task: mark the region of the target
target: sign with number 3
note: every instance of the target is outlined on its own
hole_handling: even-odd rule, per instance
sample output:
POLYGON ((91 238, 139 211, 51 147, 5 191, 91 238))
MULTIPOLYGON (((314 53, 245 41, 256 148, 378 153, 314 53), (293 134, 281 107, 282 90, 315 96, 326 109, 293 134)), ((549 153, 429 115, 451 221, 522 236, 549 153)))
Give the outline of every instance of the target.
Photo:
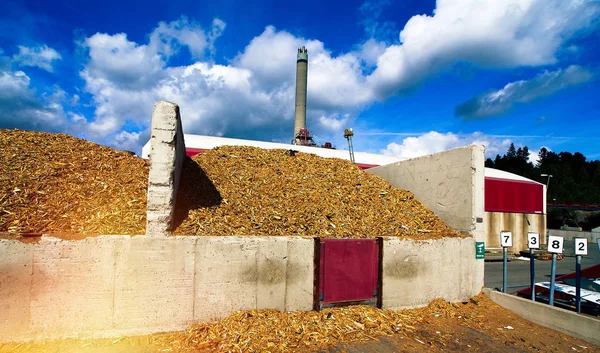
POLYGON ((538 249, 540 248, 539 237, 539 233, 531 232, 529 232, 528 235, 528 247, 531 249, 538 249))
POLYGON ((554 236, 550 235, 549 237, 548 235, 548 252, 552 253, 561 254, 562 254, 563 250, 563 244, 564 238, 559 236, 554 236))

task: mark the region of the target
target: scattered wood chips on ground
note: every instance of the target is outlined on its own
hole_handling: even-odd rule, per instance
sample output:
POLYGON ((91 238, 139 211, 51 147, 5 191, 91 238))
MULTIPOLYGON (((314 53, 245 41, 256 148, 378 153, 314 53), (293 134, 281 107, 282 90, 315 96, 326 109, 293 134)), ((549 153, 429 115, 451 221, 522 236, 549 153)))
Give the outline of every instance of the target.
MULTIPOLYGON (((327 159, 312 154, 298 153, 292 157, 287 150, 271 150, 239 146, 223 146, 185 160, 178 197, 175 235, 213 235, 318 236, 328 238, 391 236, 404 236, 420 239, 460 236, 414 198, 412 193, 394 188, 381 178, 366 173, 347 160, 327 159)), ((18 130, 0 130, 0 232, 23 233, 48 233, 68 238, 68 234, 144 234, 145 221, 148 162, 130 154, 66 135, 18 130)))
POLYGON ((375 352, 383 353, 402 352, 461 352, 465 351, 484 352, 600 352, 600 347, 532 323, 497 305, 485 295, 481 294, 463 303, 449 303, 438 298, 425 308, 399 311, 377 309, 373 307, 359 306, 325 309, 319 312, 295 312, 287 313, 274 310, 255 310, 238 312, 213 323, 194 325, 185 331, 141 336, 91 340, 62 340, 50 342, 20 343, 0 345, 0 353, 9 352, 195 352, 203 353, 214 352, 375 352))

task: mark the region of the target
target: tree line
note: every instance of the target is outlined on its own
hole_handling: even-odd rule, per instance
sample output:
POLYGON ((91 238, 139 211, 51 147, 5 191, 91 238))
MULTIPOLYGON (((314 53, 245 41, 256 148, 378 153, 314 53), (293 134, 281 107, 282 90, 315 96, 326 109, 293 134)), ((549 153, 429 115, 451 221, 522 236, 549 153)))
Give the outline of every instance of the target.
POLYGON ((600 203, 600 161, 596 160, 588 161, 586 157, 581 153, 562 152, 558 153, 542 148, 539 153, 537 164, 530 162, 530 153, 527 146, 516 148, 512 142, 504 156, 496 155, 495 159, 487 158, 485 166, 517 174, 544 184, 548 183, 548 177, 541 174, 553 175, 550 179, 548 188, 547 201, 589 203, 600 203))

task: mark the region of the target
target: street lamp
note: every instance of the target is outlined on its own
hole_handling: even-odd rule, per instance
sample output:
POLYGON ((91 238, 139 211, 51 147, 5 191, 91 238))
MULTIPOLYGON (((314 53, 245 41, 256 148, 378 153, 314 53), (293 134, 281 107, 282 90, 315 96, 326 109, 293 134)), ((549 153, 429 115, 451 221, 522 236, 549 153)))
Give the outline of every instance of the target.
POLYGON ((553 177, 553 175, 549 174, 541 174, 541 177, 547 177, 547 180, 546 185, 547 189, 546 191, 547 193, 549 182, 551 177, 553 177))
MULTIPOLYGON (((549 305, 552 306, 554 305, 555 277, 556 275, 556 253, 552 253, 551 273, 550 277, 549 300, 549 305)), ((546 188, 546 197, 547 199, 549 181, 552 176, 551 174, 541 174, 541 177, 547 177, 546 188)), ((546 224, 546 242, 548 238, 548 230, 546 224)), ((533 292, 535 287, 532 287, 532 300, 534 300, 534 296, 533 292)), ((531 264, 533 264, 533 257, 531 260, 531 264)))

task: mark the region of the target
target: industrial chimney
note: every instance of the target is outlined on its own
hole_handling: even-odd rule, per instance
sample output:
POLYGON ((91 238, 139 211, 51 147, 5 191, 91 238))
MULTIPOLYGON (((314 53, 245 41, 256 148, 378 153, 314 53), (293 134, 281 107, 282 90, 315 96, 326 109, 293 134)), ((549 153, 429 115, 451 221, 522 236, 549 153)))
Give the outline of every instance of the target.
POLYGON ((308 51, 304 46, 302 48, 298 48, 297 59, 296 84, 295 107, 294 134, 293 144, 300 144, 298 138, 302 129, 302 132, 306 131, 306 108, 307 86, 308 51))

